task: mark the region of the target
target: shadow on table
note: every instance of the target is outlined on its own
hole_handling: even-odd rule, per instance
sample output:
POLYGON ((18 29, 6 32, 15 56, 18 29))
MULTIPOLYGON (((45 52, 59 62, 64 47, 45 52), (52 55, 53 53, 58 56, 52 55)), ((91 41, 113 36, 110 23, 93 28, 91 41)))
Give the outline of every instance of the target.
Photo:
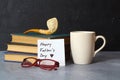
POLYGON ((115 59, 113 60, 117 59, 115 60, 120 60, 120 52, 102 52, 104 53, 99 53, 94 57, 93 62, 94 63, 107 61, 111 60, 115 59))
MULTIPOLYGON (((105 52, 101 52, 97 54, 96 55, 93 59, 93 60, 92 64, 102 62, 114 60, 120 60, 120 52, 115 51, 117 52, 113 51, 103 51, 105 52)), ((70 59, 66 61, 66 66, 74 64, 72 57, 70 57, 70 59)))

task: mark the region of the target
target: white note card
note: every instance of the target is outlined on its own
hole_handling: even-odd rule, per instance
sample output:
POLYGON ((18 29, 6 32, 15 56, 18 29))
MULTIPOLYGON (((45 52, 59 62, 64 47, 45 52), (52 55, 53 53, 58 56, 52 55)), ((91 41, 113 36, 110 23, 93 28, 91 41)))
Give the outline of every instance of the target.
POLYGON ((58 61, 60 64, 60 66, 65 66, 65 52, 64 39, 51 39, 49 40, 38 40, 38 58, 41 59, 50 59, 58 61))

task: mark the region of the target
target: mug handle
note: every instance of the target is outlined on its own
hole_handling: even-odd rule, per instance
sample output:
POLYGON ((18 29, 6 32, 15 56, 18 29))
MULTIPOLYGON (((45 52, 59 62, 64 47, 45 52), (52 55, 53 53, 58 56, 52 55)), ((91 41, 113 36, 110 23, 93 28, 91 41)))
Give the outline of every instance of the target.
POLYGON ((96 54, 97 53, 104 48, 105 44, 106 44, 106 40, 104 36, 100 35, 99 35, 97 36, 96 37, 96 41, 101 38, 103 41, 103 43, 101 47, 96 50, 95 49, 94 57, 96 54))

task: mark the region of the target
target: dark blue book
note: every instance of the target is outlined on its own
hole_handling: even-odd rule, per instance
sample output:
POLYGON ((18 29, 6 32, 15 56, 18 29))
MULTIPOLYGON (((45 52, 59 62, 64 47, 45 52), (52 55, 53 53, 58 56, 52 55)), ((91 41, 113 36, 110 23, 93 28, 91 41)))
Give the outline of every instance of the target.
POLYGON ((48 39, 65 39, 65 44, 69 44, 70 40, 70 35, 68 34, 58 34, 46 35, 34 33, 30 33, 26 34, 22 33, 13 33, 11 34, 12 38, 12 41, 10 42, 14 43, 18 43, 31 44, 37 45, 37 40, 48 39))

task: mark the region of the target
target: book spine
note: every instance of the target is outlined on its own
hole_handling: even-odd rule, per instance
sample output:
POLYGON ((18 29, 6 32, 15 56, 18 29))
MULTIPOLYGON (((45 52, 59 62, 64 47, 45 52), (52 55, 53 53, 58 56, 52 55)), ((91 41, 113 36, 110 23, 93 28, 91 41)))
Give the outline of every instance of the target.
POLYGON ((29 46, 25 45, 13 44, 8 44, 7 52, 8 51, 21 52, 29 53, 36 54, 37 54, 37 46, 31 46, 27 45, 29 46))

